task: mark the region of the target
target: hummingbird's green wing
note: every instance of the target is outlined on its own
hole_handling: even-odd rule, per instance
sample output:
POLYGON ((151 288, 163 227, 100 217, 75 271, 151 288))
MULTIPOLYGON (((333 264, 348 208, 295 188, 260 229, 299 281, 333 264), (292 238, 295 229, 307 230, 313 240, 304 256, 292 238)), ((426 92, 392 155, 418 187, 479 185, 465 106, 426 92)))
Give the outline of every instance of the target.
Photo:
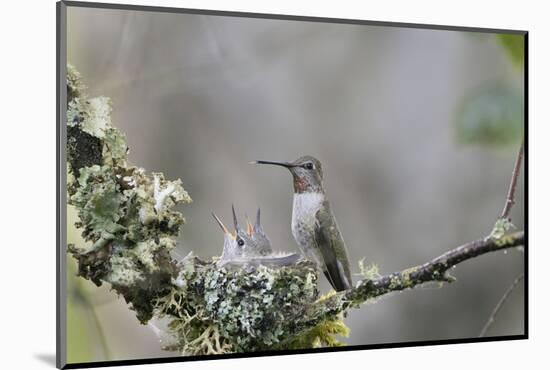
POLYGON ((318 250, 323 258, 325 266, 324 273, 334 289, 338 291, 350 289, 352 285, 352 281, 348 257, 345 244, 330 208, 329 202, 325 200, 322 206, 316 214, 316 222, 314 226, 314 239, 318 250))

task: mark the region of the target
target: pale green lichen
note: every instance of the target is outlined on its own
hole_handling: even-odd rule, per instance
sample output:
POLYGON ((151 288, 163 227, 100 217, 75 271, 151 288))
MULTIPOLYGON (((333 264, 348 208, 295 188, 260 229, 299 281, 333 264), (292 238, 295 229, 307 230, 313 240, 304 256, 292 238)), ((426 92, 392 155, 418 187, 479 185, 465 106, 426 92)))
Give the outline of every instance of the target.
POLYGON ((363 258, 358 262, 359 270, 360 271, 358 275, 362 277, 364 279, 371 280, 380 277, 378 265, 375 264, 365 265, 365 259, 363 258))
POLYGON ((132 255, 115 254, 110 259, 110 271, 104 278, 105 281, 117 286, 130 287, 133 285, 138 284, 143 282, 146 276, 141 272, 135 260, 132 255))
POLYGON ((159 318, 168 315, 172 318, 169 326, 176 341, 170 348, 188 354, 222 353, 227 350, 238 352, 268 349, 297 334, 295 330, 302 317, 300 309, 314 302, 318 298, 317 281, 317 271, 312 263, 302 262, 293 266, 274 268, 260 266, 254 270, 218 268, 214 261, 204 261, 192 256, 184 261, 178 277, 184 283, 174 286, 171 293, 159 299, 157 303, 159 318), (207 343, 210 336, 224 344, 207 343))
POLYGON ((126 138, 124 134, 118 130, 112 127, 109 127, 103 131, 105 134, 103 144, 103 150, 102 154, 103 158, 103 163, 111 166, 118 165, 124 165, 128 152, 128 148, 126 144, 126 138))
POLYGON ((411 273, 414 272, 414 268, 409 271, 406 270, 401 274, 400 279, 400 283, 401 285, 404 289, 412 287, 414 285, 414 281, 411 278, 411 273))
POLYGON ((137 261, 145 268, 147 272, 151 273, 155 272, 159 270, 158 264, 156 260, 156 256, 160 250, 165 249, 168 251, 172 251, 175 247, 176 243, 172 238, 164 237, 157 240, 149 240, 138 242, 133 251, 135 254, 137 261))
POLYGON ((189 203, 191 199, 182 187, 180 180, 172 181, 165 180, 162 174, 147 174, 143 169, 127 165, 128 150, 124 135, 112 125, 110 100, 104 97, 88 98, 77 71, 69 65, 67 80, 68 97, 67 126, 67 167, 68 203, 77 208, 79 219, 77 226, 81 228, 83 237, 89 244, 76 246, 70 246, 69 250, 79 262, 79 274, 99 285, 106 281, 131 304, 141 322, 145 322, 151 317, 154 308, 152 300, 169 292, 171 280, 177 276, 176 262, 170 257, 170 251, 174 248, 175 239, 184 220, 180 212, 174 211, 173 207, 179 203, 189 203), (155 206, 158 202, 157 187, 174 189, 162 202, 162 211, 156 211, 155 206), (146 223, 142 222, 144 213, 147 219, 146 223))
POLYGON ((68 102, 67 111, 67 124, 70 126, 74 126, 78 125, 81 130, 91 135, 102 139, 106 137, 106 131, 111 125, 111 104, 110 99, 103 97, 97 97, 88 99, 84 97, 75 97, 74 99, 68 102))
POLYGON ((501 239, 510 229, 514 228, 514 226, 511 221, 507 218, 499 218, 495 223, 495 224, 490 234, 490 238, 494 239, 495 240, 501 239))
POLYGON ((495 243, 499 248, 508 244, 513 240, 512 236, 507 232, 515 227, 512 223, 510 219, 506 218, 499 218, 495 223, 494 227, 489 236, 495 243))
POLYGON ((79 210, 80 226, 85 226, 82 234, 85 239, 94 242, 91 249, 95 250, 103 245, 109 240, 117 240, 123 243, 126 227, 122 220, 125 215, 123 206, 127 201, 127 197, 120 190, 111 167, 94 165, 94 166, 82 168, 78 180, 79 186, 76 191, 69 199, 69 204, 73 205, 79 210))
POLYGON ((71 102, 76 98, 80 96, 81 92, 85 90, 85 86, 82 82, 80 74, 70 63, 67 67, 67 102, 71 102))

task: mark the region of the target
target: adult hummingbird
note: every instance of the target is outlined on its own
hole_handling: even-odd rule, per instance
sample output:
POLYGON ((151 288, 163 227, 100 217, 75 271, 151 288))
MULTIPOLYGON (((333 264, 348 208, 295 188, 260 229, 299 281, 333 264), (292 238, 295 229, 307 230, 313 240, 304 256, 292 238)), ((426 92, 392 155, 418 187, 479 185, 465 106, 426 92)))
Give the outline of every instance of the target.
POLYGON ((323 271, 329 282, 335 290, 340 291, 351 288, 352 281, 346 247, 323 187, 323 173, 320 161, 311 156, 304 156, 292 162, 255 161, 251 163, 274 165, 285 167, 290 171, 293 177, 294 190, 291 228, 293 235, 303 254, 318 265, 323 271))

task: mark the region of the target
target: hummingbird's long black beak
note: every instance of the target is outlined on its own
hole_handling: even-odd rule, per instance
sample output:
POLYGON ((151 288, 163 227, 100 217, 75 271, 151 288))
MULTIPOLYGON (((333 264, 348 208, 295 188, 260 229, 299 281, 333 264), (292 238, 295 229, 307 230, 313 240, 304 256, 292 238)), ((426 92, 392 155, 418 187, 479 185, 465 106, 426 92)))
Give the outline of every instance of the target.
POLYGON ((249 163, 254 164, 261 164, 276 165, 288 168, 290 168, 294 166, 290 163, 286 162, 282 162, 268 161, 259 160, 257 161, 253 161, 249 163))

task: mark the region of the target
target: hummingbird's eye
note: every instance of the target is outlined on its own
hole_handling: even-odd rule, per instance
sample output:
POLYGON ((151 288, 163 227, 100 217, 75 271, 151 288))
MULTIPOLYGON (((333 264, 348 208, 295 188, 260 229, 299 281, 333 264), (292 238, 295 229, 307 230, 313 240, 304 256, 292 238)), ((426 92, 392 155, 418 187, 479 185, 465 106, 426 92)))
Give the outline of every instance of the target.
POLYGON ((239 246, 243 246, 245 243, 243 239, 239 238, 237 241, 237 243, 239 246))
POLYGON ((309 162, 305 164, 304 167, 305 169, 309 170, 313 170, 314 166, 313 163, 309 162))

